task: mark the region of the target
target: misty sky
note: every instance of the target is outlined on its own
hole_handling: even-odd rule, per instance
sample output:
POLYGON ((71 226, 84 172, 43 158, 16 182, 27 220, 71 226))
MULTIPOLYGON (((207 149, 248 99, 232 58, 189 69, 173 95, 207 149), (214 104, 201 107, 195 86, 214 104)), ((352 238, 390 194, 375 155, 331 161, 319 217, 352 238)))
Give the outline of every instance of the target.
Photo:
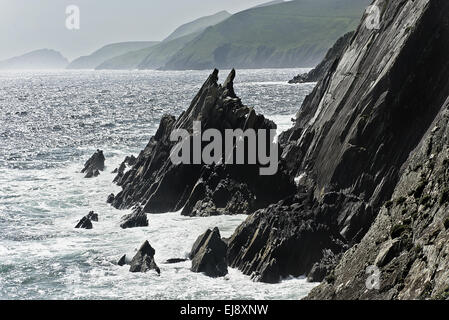
POLYGON ((219 11, 224 10, 234 13, 265 2, 270 0, 123 0, 0 0, 0 60, 23 54, 36 49, 46 48, 58 50, 70 60, 82 55, 88 54, 106 44, 123 41, 152 40, 161 40, 177 27, 182 24, 203 16, 213 14, 219 11), (81 22, 80 30, 70 32, 65 26, 66 15, 65 10, 68 5, 79 5, 81 22))

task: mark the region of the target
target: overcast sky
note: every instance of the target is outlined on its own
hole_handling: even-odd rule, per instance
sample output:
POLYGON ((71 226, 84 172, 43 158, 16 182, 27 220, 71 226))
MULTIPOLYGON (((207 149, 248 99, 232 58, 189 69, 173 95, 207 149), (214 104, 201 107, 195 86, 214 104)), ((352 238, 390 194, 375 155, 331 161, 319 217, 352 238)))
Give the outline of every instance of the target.
POLYGON ((182 24, 203 16, 213 14, 219 11, 224 10, 234 13, 265 2, 270 0, 100 0, 0 0, 0 60, 25 53, 37 49, 46 48, 58 50, 70 60, 82 55, 88 54, 106 44, 123 41, 152 40, 161 40, 168 35, 177 27, 182 24), (68 5, 77 5, 80 9, 80 30, 72 31, 68 30, 65 25, 66 17, 65 10, 68 5))

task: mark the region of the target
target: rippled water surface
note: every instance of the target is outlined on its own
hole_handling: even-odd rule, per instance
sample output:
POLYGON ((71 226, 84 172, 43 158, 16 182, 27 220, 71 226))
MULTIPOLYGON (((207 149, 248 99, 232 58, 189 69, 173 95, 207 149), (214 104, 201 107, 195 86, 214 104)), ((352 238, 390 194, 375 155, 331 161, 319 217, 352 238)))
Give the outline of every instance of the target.
MULTIPOLYGON (((163 114, 170 113, 177 116, 186 108, 209 74, 205 71, 170 72, 148 71, 120 72, 68 71, 42 72, 0 72, 0 299, 243 299, 300 299, 314 286, 303 279, 285 279, 281 284, 271 285, 254 282, 233 268, 225 278, 213 279, 189 271, 190 262, 168 265, 163 262, 170 258, 186 257, 195 239, 208 228, 218 226, 225 237, 229 237, 246 216, 225 216, 205 218, 186 218, 175 212, 149 216, 150 227, 122 230, 119 226, 120 217, 129 212, 117 210, 104 203, 108 194, 118 192, 120 188, 111 183, 114 175, 110 172, 129 154, 136 154, 143 148, 154 133, 163 114), (128 273, 128 268, 116 266, 117 260, 125 253, 132 254, 144 240, 149 240, 156 251, 155 259, 161 269, 161 275, 128 273), (104 150, 107 168, 97 179, 85 179, 79 172, 84 162, 98 148, 104 150), (74 230, 75 223, 91 210, 98 211, 100 218, 92 230, 74 230)), ((245 105, 252 106, 277 123, 280 130, 288 128, 303 99, 313 89, 313 84, 289 85, 285 82, 304 69, 280 69, 276 70, 237 70, 235 89, 245 105)), ((228 74, 223 70, 220 75, 221 82, 228 74)))

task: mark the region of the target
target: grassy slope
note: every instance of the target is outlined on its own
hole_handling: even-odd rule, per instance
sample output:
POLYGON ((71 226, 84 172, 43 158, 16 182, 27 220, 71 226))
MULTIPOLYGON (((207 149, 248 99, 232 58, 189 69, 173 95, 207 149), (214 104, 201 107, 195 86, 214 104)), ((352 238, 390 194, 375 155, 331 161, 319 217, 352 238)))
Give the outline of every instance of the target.
POLYGON ((206 29, 207 27, 215 25, 223 21, 232 15, 226 11, 222 11, 213 15, 200 18, 189 23, 187 23, 179 27, 163 41, 170 41, 184 36, 202 31, 206 29))
POLYGON ((139 50, 131 51, 110 58, 97 66, 96 69, 112 69, 121 70, 126 69, 130 70, 138 68, 145 69, 156 69, 164 66, 172 56, 174 54, 180 50, 208 27, 214 25, 223 21, 231 16, 227 11, 221 11, 214 15, 203 17, 189 23, 183 25, 178 28, 163 41, 152 47, 139 50))
POLYGON ((159 42, 149 41, 138 41, 134 42, 128 42, 116 43, 105 46, 96 51, 90 55, 81 57, 76 59, 70 63, 67 69, 93 69, 105 61, 119 55, 132 51, 150 47, 155 45, 159 42))
POLYGON ((169 41, 162 42, 152 47, 126 53, 108 60, 103 63, 96 68, 98 70, 106 69, 113 70, 130 70, 138 68, 145 69, 156 69, 165 65, 172 55, 180 50, 188 43, 196 37, 200 33, 196 33, 185 36, 169 41))
POLYGON ((214 67, 223 68, 237 67, 242 68, 271 67, 310 67, 318 63, 324 56, 326 52, 341 35, 356 28, 364 9, 372 0, 298 0, 270 6, 250 9, 236 14, 218 25, 208 28, 199 36, 174 55, 163 69, 206 69, 214 67))

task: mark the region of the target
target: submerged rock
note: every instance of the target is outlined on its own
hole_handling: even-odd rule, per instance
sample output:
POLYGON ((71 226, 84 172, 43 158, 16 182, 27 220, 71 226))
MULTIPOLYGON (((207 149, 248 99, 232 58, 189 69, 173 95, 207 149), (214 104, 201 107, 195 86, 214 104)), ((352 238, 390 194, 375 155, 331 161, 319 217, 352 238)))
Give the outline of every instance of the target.
POLYGON ((181 258, 170 258, 172 259, 168 259, 165 263, 166 264, 175 264, 187 261, 189 259, 181 258))
POLYGON ((113 203, 115 196, 112 192, 108 197, 107 199, 107 203, 109 204, 113 203))
POLYGON ((82 169, 81 173, 85 173, 85 178, 89 178, 96 177, 100 174, 100 171, 103 171, 105 167, 105 158, 103 154, 103 151, 99 150, 98 149, 85 164, 83 169, 82 169))
POLYGON ((92 229, 93 227, 92 223, 89 217, 86 216, 82 218, 75 227, 76 228, 88 229, 92 229))
POLYGON ((225 276, 228 272, 226 258, 227 246, 226 242, 222 240, 218 228, 214 228, 214 231, 208 230, 196 240, 189 255, 192 260, 192 265, 191 270, 194 272, 201 272, 210 277, 220 277, 225 276))
POLYGON ((120 227, 124 229, 130 228, 143 227, 147 227, 149 224, 147 216, 147 214, 142 211, 142 207, 141 209, 140 207, 136 209, 130 214, 126 215, 122 217, 120 227))
POLYGON ((148 271, 153 270, 160 274, 160 270, 154 260, 155 250, 151 246, 148 241, 145 241, 140 248, 136 254, 133 258, 130 264, 130 272, 140 272, 144 273, 148 271))
POLYGON ((97 215, 94 211, 90 211, 87 215, 82 218, 75 227, 76 228, 92 229, 93 228, 92 221, 98 222, 98 213, 97 215))
POLYGON ((126 254, 122 256, 119 260, 117 264, 120 266, 125 266, 123 265, 129 264, 129 261, 127 261, 127 257, 126 254))

